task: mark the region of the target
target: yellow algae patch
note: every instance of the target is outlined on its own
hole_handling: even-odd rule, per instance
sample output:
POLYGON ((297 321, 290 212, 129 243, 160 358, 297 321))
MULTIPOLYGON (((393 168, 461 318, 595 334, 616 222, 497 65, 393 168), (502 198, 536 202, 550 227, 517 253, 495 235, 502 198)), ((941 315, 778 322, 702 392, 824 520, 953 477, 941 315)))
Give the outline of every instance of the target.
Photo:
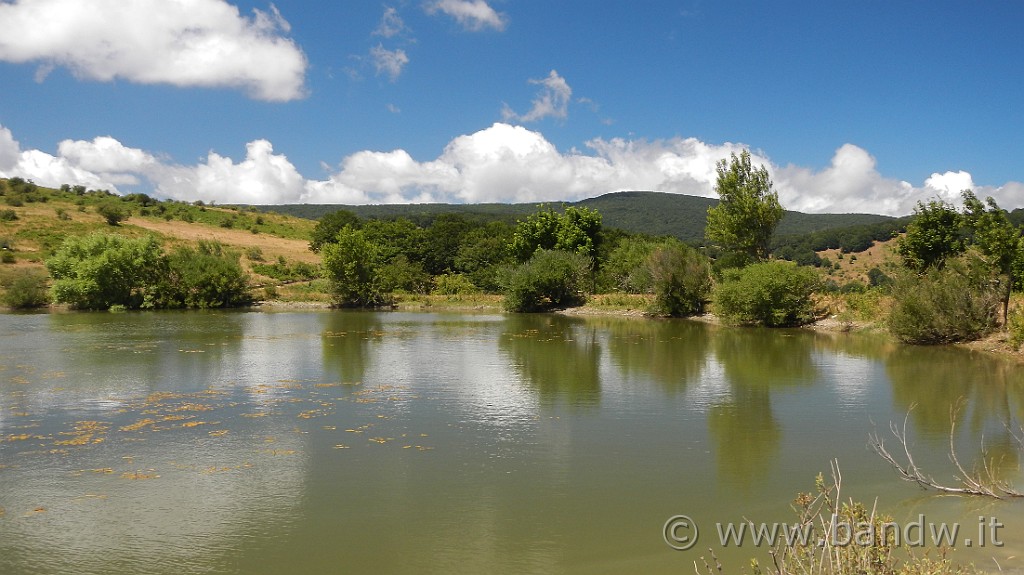
POLYGON ((175 415, 166 415, 161 417, 160 421, 163 422, 180 421, 188 419, 195 416, 175 415))
POLYGON ((315 388, 328 388, 339 387, 346 384, 344 384, 339 382, 337 383, 319 383, 314 385, 315 388))
MULTIPOLYGON (((72 438, 72 439, 56 441, 53 443, 56 445, 62 445, 75 446, 86 445, 93 442, 93 434, 85 433, 72 438)), ((102 438, 98 438, 97 442, 102 442, 102 438)))
POLYGON ((30 434, 12 434, 6 436, 5 441, 22 441, 30 439, 34 436, 30 434))
POLYGON ((212 431, 208 432, 210 436, 215 437, 220 437, 225 435, 228 434, 229 430, 215 430, 217 431, 212 431))
POLYGON ((335 449, 349 449, 350 447, 344 444, 337 444, 332 447, 335 449))
POLYGON ((135 471, 127 471, 122 474, 120 478, 132 480, 147 480, 161 477, 152 469, 144 471, 139 470, 135 471))
POLYGON ((145 418, 137 422, 120 428, 121 431, 137 431, 142 429, 148 426, 151 426, 157 423, 154 419, 149 418, 145 418))
POLYGON ((191 411, 209 411, 215 409, 215 408, 206 404, 192 403, 185 403, 171 410, 172 412, 191 411))
POLYGON ((298 418, 308 419, 325 415, 327 414, 322 410, 314 410, 316 409, 302 412, 297 415, 298 418))
POLYGON ((189 428, 196 427, 202 425, 209 425, 211 422, 199 421, 189 421, 181 424, 181 427, 185 428, 189 428))
POLYGON ((272 455, 276 456, 285 455, 294 455, 296 452, 296 450, 284 449, 286 450, 271 449, 273 450, 263 450, 263 452, 272 455))
POLYGON ((249 413, 241 414, 242 417, 252 418, 265 417, 269 415, 269 413, 267 412, 259 412, 257 413, 249 413))

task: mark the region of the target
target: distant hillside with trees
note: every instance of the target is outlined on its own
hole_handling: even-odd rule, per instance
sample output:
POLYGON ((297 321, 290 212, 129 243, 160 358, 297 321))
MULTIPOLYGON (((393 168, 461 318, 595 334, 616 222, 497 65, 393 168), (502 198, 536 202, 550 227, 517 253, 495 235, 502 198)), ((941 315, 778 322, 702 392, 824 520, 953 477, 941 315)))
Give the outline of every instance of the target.
MULTIPOLYGON (((688 243, 699 243, 703 240, 708 208, 718 205, 718 199, 659 192, 637 191, 626 191, 606 194, 598 197, 564 204, 566 207, 583 207, 599 211, 602 215, 604 226, 655 236, 671 236, 688 243)), ((458 214, 469 220, 481 222, 496 221, 512 224, 537 211, 542 204, 536 203, 517 204, 443 204, 347 205, 325 204, 275 205, 254 206, 260 211, 273 212, 310 219, 319 219, 326 214, 342 209, 352 212, 361 219, 388 219, 405 218, 421 226, 428 226, 441 214, 458 214)), ((880 224, 897 220, 891 217, 873 214, 809 214, 787 210, 776 230, 777 237, 807 234, 823 230, 880 224)), ((554 202, 547 204, 558 208, 562 203, 554 202)))

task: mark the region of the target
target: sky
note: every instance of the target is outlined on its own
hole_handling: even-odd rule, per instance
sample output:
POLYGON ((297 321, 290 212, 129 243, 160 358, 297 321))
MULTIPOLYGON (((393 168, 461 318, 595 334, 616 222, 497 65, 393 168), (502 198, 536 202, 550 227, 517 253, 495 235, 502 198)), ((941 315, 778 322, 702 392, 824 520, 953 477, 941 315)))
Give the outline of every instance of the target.
POLYGON ((647 190, 715 197, 716 163, 746 149, 769 171, 784 208, 806 212, 910 214, 918 201, 940 199, 956 203, 963 188, 994 197, 1003 208, 1024 207, 1024 42, 1020 42, 1024 2, 871 1, 866 2, 655 0, 620 2, 517 0, 280 0, 276 3, 223 0, 0 0, 0 177, 19 176, 50 187, 65 183, 188 201, 261 204, 575 201, 621 190, 647 190))

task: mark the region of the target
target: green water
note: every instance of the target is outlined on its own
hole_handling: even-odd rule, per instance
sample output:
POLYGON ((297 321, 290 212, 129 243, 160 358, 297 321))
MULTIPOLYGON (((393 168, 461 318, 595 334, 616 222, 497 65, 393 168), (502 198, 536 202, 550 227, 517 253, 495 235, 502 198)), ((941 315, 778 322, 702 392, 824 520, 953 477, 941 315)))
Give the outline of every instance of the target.
POLYGON ((456 314, 319 312, 0 315, 0 574, 131 573, 689 573, 711 546, 730 572, 739 572, 753 556, 768 561, 766 548, 719 546, 714 523, 794 521, 790 501, 838 458, 845 495, 872 502, 897 520, 961 521, 969 538, 977 531, 978 516, 995 516, 1006 526, 998 533, 1005 546, 961 548, 953 557, 1008 570, 1024 567, 1024 508, 1019 502, 938 496, 901 481, 868 447, 868 434, 905 417, 918 463, 942 482, 954 482, 949 456, 950 406, 962 400, 953 439, 966 466, 977 459, 982 444, 1004 477, 1018 478, 1018 449, 1004 422, 1018 426, 1024 413, 1024 369, 963 350, 902 347, 868 337, 714 327, 685 321, 456 314), (662 538, 665 521, 684 513, 702 527, 697 547, 674 552, 662 538))

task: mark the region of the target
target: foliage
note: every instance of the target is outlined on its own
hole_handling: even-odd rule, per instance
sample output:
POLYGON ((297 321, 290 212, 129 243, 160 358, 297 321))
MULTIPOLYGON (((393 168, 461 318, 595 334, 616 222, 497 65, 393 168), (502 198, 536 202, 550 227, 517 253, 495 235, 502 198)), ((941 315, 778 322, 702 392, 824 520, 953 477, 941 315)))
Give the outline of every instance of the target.
POLYGON ((966 247, 961 228, 961 216, 952 205, 940 200, 932 200, 927 203, 918 202, 913 218, 907 227, 906 235, 897 242, 896 251, 903 259, 908 268, 921 272, 931 266, 941 266, 948 257, 962 253, 966 247))
POLYGON ((46 285, 46 275, 29 271, 25 271, 16 274, 4 281, 4 289, 3 304, 14 309, 28 309, 46 306, 50 300, 46 285))
POLYGON ((526 262, 537 252, 543 250, 557 250, 573 252, 594 259, 598 250, 602 219, 599 212, 586 208, 568 207, 561 215, 552 208, 548 207, 539 210, 518 223, 513 234, 509 250, 518 262, 526 262))
POLYGON ((1024 341, 1024 311, 1019 307, 1010 313, 1007 319, 1007 323, 1009 334, 1009 343, 1015 350, 1019 350, 1024 341))
POLYGON ((801 325, 815 320, 811 295, 820 286, 820 278, 815 270, 787 262, 775 260, 751 265, 745 268, 726 270, 723 280, 715 289, 713 297, 717 313, 726 320, 742 323, 757 323, 772 327, 801 325))
POLYGON ((999 207, 993 198, 988 197, 984 205, 969 189, 962 192, 964 203, 962 222, 970 242, 985 256, 987 260, 1005 280, 1005 286, 1003 292, 1003 316, 1004 324, 1008 319, 1010 293, 1014 287, 1014 264, 1024 258, 1024 240, 1019 229, 1010 222, 1007 212, 999 207))
POLYGON ((238 254, 226 251, 220 243, 201 241, 196 248, 183 246, 175 248, 167 258, 167 272, 157 288, 158 307, 173 308, 223 308, 250 305, 254 301, 247 276, 240 266, 238 254))
POLYGON ((147 289, 157 284, 166 266, 159 243, 153 236, 136 239, 130 239, 119 235, 96 233, 87 236, 67 238, 53 256, 45 262, 54 280, 51 290, 54 300, 59 303, 67 303, 78 309, 107 309, 114 305, 122 305, 128 308, 138 308, 147 305, 147 289))
POLYGON ((9 222, 18 220, 18 216, 16 211, 12 209, 5 209, 0 211, 0 221, 9 222))
POLYGON ((602 267, 601 278, 601 283, 611 289, 631 294, 649 293, 653 290, 654 282, 649 263, 649 258, 658 246, 657 242, 644 238, 630 237, 622 239, 610 253, 602 267))
POLYGON ((403 253, 410 261, 422 262, 422 249, 424 242, 424 230, 409 219, 401 218, 393 220, 370 220, 363 223, 361 227, 366 239, 377 247, 378 258, 381 263, 388 262, 403 253))
POLYGON ((355 228, 359 227, 359 219, 353 212, 346 210, 338 210, 326 214, 321 217, 313 229, 311 233, 309 249, 315 253, 319 253, 323 246, 327 243, 334 241, 339 231, 347 225, 355 228))
POLYGON ((584 285, 589 276, 591 261, 587 256, 562 250, 539 250, 526 262, 507 270, 501 279, 502 286, 505 297, 504 305, 507 310, 515 312, 532 312, 584 304, 584 285))
POLYGON ((431 293, 437 295, 459 296, 479 293, 479 290, 466 275, 457 273, 448 273, 438 275, 434 277, 434 286, 431 293))
POLYGON ((337 305, 344 307, 371 307, 383 304, 386 300, 378 274, 380 263, 380 251, 377 245, 367 240, 365 230, 346 225, 337 234, 334 241, 321 247, 323 276, 331 283, 329 289, 337 305))
POLYGON ((129 212, 126 210, 118 206, 111 203, 103 203, 96 208, 97 213, 103 217, 108 225, 112 226, 116 226, 129 217, 129 212))
POLYGON ((692 248, 677 241, 670 241, 656 247, 648 257, 647 266, 650 271, 655 297, 651 311, 659 315, 674 316, 689 316, 702 314, 711 292, 712 284, 710 263, 707 258, 692 248))
POLYGON ((472 229, 473 224, 463 216, 458 214, 442 214, 433 221, 425 231, 421 250, 425 272, 434 275, 453 271, 464 237, 472 229))
POLYGON ((500 290, 497 278, 498 270, 513 261, 507 248, 512 236, 512 227, 501 222, 491 222, 474 229, 464 235, 454 262, 456 270, 465 274, 479 288, 492 293, 500 290))
POLYGON ((732 153, 730 162, 723 160, 718 163, 716 169, 717 173, 716 192, 720 198, 720 204, 707 210, 706 236, 709 242, 721 246, 725 251, 744 255, 749 262, 766 259, 769 254, 769 243, 776 227, 784 215, 784 211, 778 199, 778 194, 772 190, 772 184, 766 167, 752 168, 749 151, 744 150, 739 157, 732 153))
POLYGON ((923 275, 905 273, 893 285, 894 305, 888 320, 889 331, 903 342, 917 344, 938 344, 979 339, 995 329, 1000 298, 999 288, 994 281, 995 271, 975 253, 970 252, 961 257, 947 260, 944 267, 931 266, 923 275))
MULTIPOLYGON (((253 272, 284 282, 305 281, 311 280, 318 276, 318 270, 314 265, 303 262, 297 262, 290 266, 282 256, 277 261, 271 264, 261 263, 256 263, 250 264, 253 272)), ((249 261, 253 261, 251 257, 249 261)))
POLYGON ((388 262, 381 265, 378 270, 378 276, 381 289, 386 292, 400 291, 410 293, 427 293, 431 285, 431 277, 424 269, 421 263, 412 261, 404 254, 399 254, 388 262))

